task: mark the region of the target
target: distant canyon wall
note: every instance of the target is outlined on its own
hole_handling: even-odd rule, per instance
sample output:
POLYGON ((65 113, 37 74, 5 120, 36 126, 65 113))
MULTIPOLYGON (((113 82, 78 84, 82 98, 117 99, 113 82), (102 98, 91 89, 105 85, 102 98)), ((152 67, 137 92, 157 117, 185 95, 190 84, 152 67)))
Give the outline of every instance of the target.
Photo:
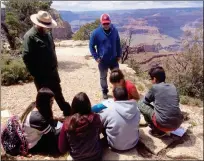
POLYGON ((54 9, 51 9, 50 12, 54 20, 57 22, 58 26, 55 28, 53 28, 52 32, 54 40, 55 39, 63 40, 65 39, 69 39, 71 38, 73 33, 71 27, 71 26, 68 22, 63 20, 60 15, 58 11, 54 9))

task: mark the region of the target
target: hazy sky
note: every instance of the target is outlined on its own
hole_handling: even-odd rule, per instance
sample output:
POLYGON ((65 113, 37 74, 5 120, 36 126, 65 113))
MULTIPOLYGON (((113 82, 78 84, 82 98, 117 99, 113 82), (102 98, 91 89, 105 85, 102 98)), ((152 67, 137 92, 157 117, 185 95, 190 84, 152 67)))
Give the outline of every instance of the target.
MULTIPOLYGON (((111 10, 130 9, 137 9, 156 8, 176 8, 181 7, 179 8, 190 7, 203 7, 203 2, 201 1, 53 1, 52 8, 54 8, 58 10, 80 11, 102 10, 111 10)), ((1 7, 3 7, 2 4, 1 7)))
POLYGON ((203 7, 203 2, 201 1, 53 1, 52 7, 58 10, 62 10, 79 11, 99 10, 111 10, 130 9, 136 9, 155 8, 171 8, 175 7, 175 8, 179 7, 183 8, 184 7, 203 7))

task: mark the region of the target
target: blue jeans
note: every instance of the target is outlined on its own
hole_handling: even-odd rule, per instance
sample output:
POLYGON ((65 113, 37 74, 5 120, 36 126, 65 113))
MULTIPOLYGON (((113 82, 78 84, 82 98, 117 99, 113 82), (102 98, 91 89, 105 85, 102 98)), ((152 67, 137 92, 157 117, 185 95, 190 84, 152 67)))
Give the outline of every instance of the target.
POLYGON ((116 68, 119 68, 119 66, 118 62, 115 62, 110 65, 103 64, 102 62, 98 64, 98 66, 100 74, 100 82, 102 90, 103 93, 106 94, 109 92, 108 89, 107 79, 108 69, 112 70, 116 68))

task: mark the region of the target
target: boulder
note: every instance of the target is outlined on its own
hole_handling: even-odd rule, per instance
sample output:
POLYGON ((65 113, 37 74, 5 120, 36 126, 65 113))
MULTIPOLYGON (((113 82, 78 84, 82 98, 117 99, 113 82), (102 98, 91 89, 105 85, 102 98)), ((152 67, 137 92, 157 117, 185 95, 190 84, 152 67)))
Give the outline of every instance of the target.
POLYGON ((140 128, 140 140, 152 153, 156 155, 162 150, 166 148, 172 143, 174 142, 175 138, 173 137, 167 136, 160 138, 153 137, 153 136, 149 134, 149 132, 150 128, 148 127, 144 127, 146 128, 140 128))

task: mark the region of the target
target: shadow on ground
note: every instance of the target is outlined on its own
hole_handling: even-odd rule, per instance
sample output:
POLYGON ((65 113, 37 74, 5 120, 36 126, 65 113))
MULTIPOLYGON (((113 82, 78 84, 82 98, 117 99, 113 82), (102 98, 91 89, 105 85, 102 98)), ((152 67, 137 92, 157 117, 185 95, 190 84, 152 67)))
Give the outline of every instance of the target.
POLYGON ((72 72, 83 67, 84 65, 85 64, 78 63, 71 61, 60 61, 58 62, 59 72, 61 70, 69 72, 72 72))
POLYGON ((187 145, 187 147, 191 147, 195 145, 196 141, 196 137, 190 130, 186 130, 188 131, 182 136, 184 137, 179 138, 181 137, 177 137, 180 139, 178 139, 173 143, 169 146, 169 149, 173 149, 175 147, 179 144, 182 144, 179 146, 183 147, 181 146, 185 147, 186 145, 183 143, 190 141, 190 144, 187 145))

